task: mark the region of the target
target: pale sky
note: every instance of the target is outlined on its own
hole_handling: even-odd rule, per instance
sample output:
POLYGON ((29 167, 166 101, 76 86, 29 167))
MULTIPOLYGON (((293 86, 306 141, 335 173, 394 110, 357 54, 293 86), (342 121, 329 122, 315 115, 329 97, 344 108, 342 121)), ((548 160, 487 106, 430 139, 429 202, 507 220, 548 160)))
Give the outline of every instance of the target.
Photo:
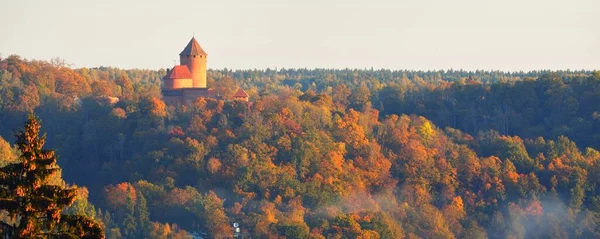
POLYGON ((14 53, 29 59, 49 60, 58 56, 75 67, 112 66, 122 68, 144 68, 155 69, 172 67, 179 54, 194 34, 208 55, 208 68, 252 69, 279 68, 377 68, 426 70, 449 69, 483 70, 600 69, 600 0, 375 0, 365 1, 343 0, 211 0, 164 1, 142 0, 104 0, 100 1, 70 0, 0 0, 0 53, 4 57, 14 53))

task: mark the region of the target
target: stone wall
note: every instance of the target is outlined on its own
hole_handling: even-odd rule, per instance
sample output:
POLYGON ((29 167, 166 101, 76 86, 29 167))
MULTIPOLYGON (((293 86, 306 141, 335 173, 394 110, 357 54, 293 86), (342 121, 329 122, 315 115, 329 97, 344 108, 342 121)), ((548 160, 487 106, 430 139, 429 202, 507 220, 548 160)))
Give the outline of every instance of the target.
POLYGON ((164 84, 163 88, 166 89, 173 89, 188 88, 192 87, 192 79, 164 79, 164 84))

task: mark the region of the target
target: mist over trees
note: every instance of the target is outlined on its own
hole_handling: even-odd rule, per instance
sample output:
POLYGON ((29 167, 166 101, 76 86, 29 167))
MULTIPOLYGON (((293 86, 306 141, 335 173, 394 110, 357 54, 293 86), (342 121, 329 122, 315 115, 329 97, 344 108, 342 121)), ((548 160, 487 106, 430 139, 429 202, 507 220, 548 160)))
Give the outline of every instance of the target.
POLYGON ((210 70, 208 84, 222 92, 233 92, 240 86, 250 95, 250 103, 229 100, 199 99, 189 106, 167 107, 161 99, 160 86, 164 70, 125 70, 107 67, 72 69, 58 61, 48 62, 22 59, 18 55, 0 59, 0 167, 14 162, 19 154, 14 145, 13 130, 20 128, 30 111, 38 115, 47 134, 46 147, 56 150, 63 177, 67 183, 85 186, 88 190, 66 210, 102 221, 108 238, 184 238, 191 232, 205 233, 209 238, 232 238, 234 230, 231 223, 238 222, 243 236, 256 238, 600 238, 600 196, 596 191, 600 178, 600 103, 600 73, 587 71, 542 71, 520 72, 478 71, 411 71, 331 69, 210 70))

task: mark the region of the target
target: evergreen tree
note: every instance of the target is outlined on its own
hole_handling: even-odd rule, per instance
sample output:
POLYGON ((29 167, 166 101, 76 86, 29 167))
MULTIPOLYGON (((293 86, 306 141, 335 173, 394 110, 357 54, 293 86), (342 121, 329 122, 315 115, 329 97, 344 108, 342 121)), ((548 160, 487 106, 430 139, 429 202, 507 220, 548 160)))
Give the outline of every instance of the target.
POLYGON ((137 231, 138 227, 137 221, 135 217, 135 203, 131 197, 127 197, 126 200, 127 200, 125 205, 126 213, 123 220, 121 230, 122 228, 123 234, 123 235, 127 237, 128 238, 134 238, 137 231))
POLYGON ((41 126, 35 116, 30 115, 23 129, 16 133, 16 144, 21 153, 17 163, 10 164, 0 169, 0 210, 6 211, 10 218, 8 222, 0 221, 0 227, 3 237, 16 238, 104 238, 104 232, 102 227, 92 219, 79 215, 69 215, 61 214, 62 210, 74 202, 78 189, 74 187, 64 187, 50 183, 53 176, 58 175, 60 171, 54 151, 42 149, 44 145, 46 137, 39 135, 41 126))
POLYGON ((142 193, 138 192, 137 195, 137 200, 138 200, 135 206, 135 215, 138 220, 137 226, 138 225, 139 236, 140 238, 144 238, 146 237, 146 233, 149 229, 150 220, 149 215, 147 208, 147 202, 145 198, 142 193))

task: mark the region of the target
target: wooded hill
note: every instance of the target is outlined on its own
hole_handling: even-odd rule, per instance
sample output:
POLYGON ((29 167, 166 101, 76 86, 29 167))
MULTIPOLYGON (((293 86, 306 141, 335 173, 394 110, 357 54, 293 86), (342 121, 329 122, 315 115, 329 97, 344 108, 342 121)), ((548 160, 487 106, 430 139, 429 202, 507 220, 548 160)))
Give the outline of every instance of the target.
POLYGON ((293 69, 232 71, 227 69, 209 71, 209 84, 225 96, 242 86, 249 93, 251 104, 229 100, 200 99, 186 107, 166 107, 160 96, 160 79, 166 72, 147 70, 123 70, 114 68, 72 69, 60 61, 28 61, 14 55, 0 60, 0 136, 0 164, 12 161, 18 153, 11 148, 13 130, 20 128, 30 111, 41 117, 42 130, 47 133, 46 147, 55 149, 65 182, 87 187, 90 201, 82 200, 70 209, 101 220, 105 226, 108 238, 184 238, 188 231, 206 232, 211 237, 232 237, 232 222, 238 222, 245 236, 257 238, 600 238, 600 195, 596 191, 600 180, 600 103, 600 73, 585 71, 498 72, 293 69))

